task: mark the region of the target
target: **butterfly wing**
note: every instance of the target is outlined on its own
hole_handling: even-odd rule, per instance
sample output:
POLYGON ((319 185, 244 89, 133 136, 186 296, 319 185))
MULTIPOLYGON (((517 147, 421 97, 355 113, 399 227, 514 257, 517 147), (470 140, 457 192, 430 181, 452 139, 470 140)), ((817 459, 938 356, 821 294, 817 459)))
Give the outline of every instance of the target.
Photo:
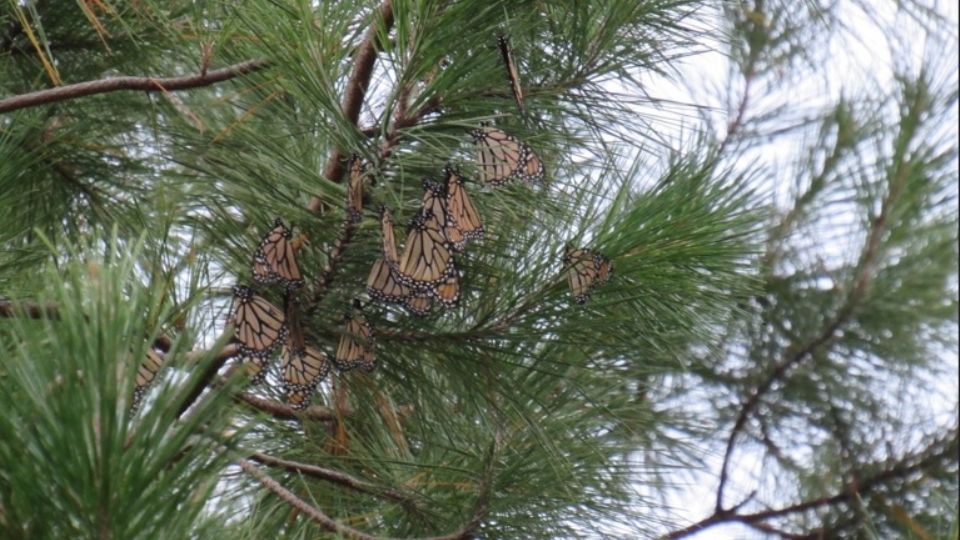
POLYGON ((418 293, 409 295, 404 301, 404 305, 409 311, 415 315, 422 316, 427 315, 430 311, 432 307, 432 298, 430 294, 418 293))
POLYGON ((134 393, 131 405, 131 414, 135 413, 139 408, 148 388, 155 379, 164 362, 164 357, 152 349, 148 349, 144 360, 138 367, 135 379, 135 384, 134 393))
POLYGON ((277 218, 271 231, 263 238, 254 254, 252 266, 254 281, 259 284, 282 283, 290 289, 294 289, 302 286, 303 280, 296 259, 294 246, 291 240, 293 231, 285 226, 281 218, 277 218))
POLYGON ((288 332, 284 313, 260 296, 255 294, 251 288, 237 285, 234 289, 234 309, 231 317, 231 321, 235 329, 234 339, 238 342, 241 355, 247 357, 259 359, 265 361, 276 346, 282 343, 288 332))
POLYGON ((308 406, 311 395, 322 380, 326 377, 330 370, 330 363, 323 352, 309 346, 304 347, 286 346, 281 355, 281 369, 284 387, 288 401, 293 408, 299 410, 308 406))
POLYGON ((392 271, 384 258, 379 258, 375 262, 368 277, 367 284, 367 292, 373 298, 379 301, 390 303, 403 303, 411 294, 411 289, 407 286, 396 280, 392 271))
POLYGON ((478 148, 478 161, 481 179, 485 183, 495 186, 499 186, 514 180, 519 180, 530 183, 542 182, 545 176, 545 172, 542 162, 530 147, 515 137, 491 126, 484 126, 471 133, 478 148))
POLYGON ((577 303, 584 304, 589 298, 590 293, 598 274, 594 258, 587 250, 579 249, 575 249, 568 247, 565 253, 563 260, 564 264, 567 269, 567 276, 569 285, 572 293, 577 303))
POLYGON ((344 331, 340 338, 335 356, 334 362, 338 369, 345 371, 357 368, 367 371, 372 371, 375 367, 375 357, 373 351, 373 342, 372 329, 366 321, 359 309, 355 307, 352 313, 345 316, 344 321, 344 331))
POLYGON ((440 283, 448 277, 453 270, 453 261, 452 252, 442 230, 442 217, 438 218, 431 210, 422 209, 415 217, 409 231, 403 253, 394 275, 400 282, 417 290, 424 290, 440 283))
POLYGON ((448 168, 446 174, 447 207, 450 220, 453 227, 459 234, 457 238, 453 238, 448 233, 448 238, 451 242, 454 251, 462 251, 465 247, 468 240, 482 238, 484 232, 482 222, 476 209, 469 198, 462 177, 455 171, 448 168))

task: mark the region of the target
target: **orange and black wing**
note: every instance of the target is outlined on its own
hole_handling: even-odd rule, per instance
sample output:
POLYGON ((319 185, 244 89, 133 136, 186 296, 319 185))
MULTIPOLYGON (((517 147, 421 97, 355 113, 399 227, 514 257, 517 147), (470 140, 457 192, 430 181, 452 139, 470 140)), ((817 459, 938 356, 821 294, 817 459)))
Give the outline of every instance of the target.
POLYGON ((135 413, 141 405, 147 390, 156 377, 164 362, 164 357, 152 349, 148 349, 144 360, 138 367, 135 379, 135 384, 134 393, 131 405, 131 414, 135 413))
POLYGON ((395 279, 394 275, 385 259, 381 257, 376 260, 370 272, 367 282, 367 291, 370 296, 378 301, 390 303, 403 303, 411 296, 411 289, 395 279))
POLYGON ((460 296, 460 290, 459 277, 455 271, 451 276, 447 278, 444 282, 434 287, 432 291, 434 297, 440 302, 442 306, 449 309, 454 307, 458 304, 460 296))
POLYGON ((359 368, 365 371, 373 371, 376 366, 373 348, 373 334, 372 329, 365 319, 359 308, 359 303, 355 301, 353 310, 344 316, 344 330, 341 335, 334 359, 334 363, 337 368, 344 371, 359 368))
POLYGON ((607 282, 611 276, 613 271, 613 266, 611 260, 607 257, 601 254, 596 254, 594 260, 595 265, 598 273, 596 283, 598 286, 607 282))
POLYGON ((281 357, 281 373, 285 392, 289 403, 295 409, 305 409, 309 404, 311 396, 319 384, 329 373, 331 366, 326 355, 322 352, 310 346, 299 347, 288 344, 283 350, 281 357))
POLYGON ((237 286, 233 288, 234 296, 234 308, 231 314, 231 321, 235 331, 234 338, 238 343, 241 356, 265 362, 273 350, 284 342, 288 332, 285 314, 279 309, 247 287, 237 286))
POLYGON ((382 256, 376 260, 370 271, 367 282, 367 292, 373 298, 379 301, 391 303, 404 303, 411 293, 411 288, 395 278, 394 273, 399 264, 391 212, 385 207, 381 207, 382 256))
POLYGON ((515 137, 491 126, 482 126, 481 128, 470 132, 478 148, 478 164, 481 178, 483 182, 495 186, 499 186, 515 180, 531 183, 543 182, 545 175, 545 171, 541 160, 530 147, 515 137))
POLYGON ((469 198, 462 178, 459 172, 450 167, 445 168, 446 180, 447 206, 449 221, 458 234, 454 235, 447 235, 454 250, 459 252, 465 248, 468 240, 482 238, 484 233, 482 223, 479 214, 469 198))
POLYGON ((254 281, 259 284, 283 283, 288 289, 294 289, 302 286, 303 280, 296 259, 294 246, 292 242, 292 231, 285 226, 281 218, 277 218, 271 231, 263 238, 254 254, 252 265, 254 281))
POLYGON ((427 315, 430 311, 432 307, 432 297, 430 293, 417 292, 419 293, 409 295, 404 301, 403 304, 406 309, 415 315, 422 316, 427 315))
POLYGON ((442 231, 444 236, 451 245, 462 244, 463 240, 462 234, 453 221, 449 212, 448 201, 444 186, 432 181, 425 179, 423 182, 424 192, 421 207, 424 211, 431 213, 435 216, 438 225, 442 231))
POLYGON ((443 217, 437 217, 431 210, 421 208, 411 224, 401 258, 394 272, 394 277, 403 284, 417 290, 426 290, 441 283, 454 271, 452 251, 443 231, 443 217))
POLYGON ((588 300, 593 287, 598 276, 598 270, 595 262, 595 258, 588 250, 572 248, 568 246, 563 257, 563 262, 567 272, 568 282, 572 293, 577 303, 583 304, 588 300))

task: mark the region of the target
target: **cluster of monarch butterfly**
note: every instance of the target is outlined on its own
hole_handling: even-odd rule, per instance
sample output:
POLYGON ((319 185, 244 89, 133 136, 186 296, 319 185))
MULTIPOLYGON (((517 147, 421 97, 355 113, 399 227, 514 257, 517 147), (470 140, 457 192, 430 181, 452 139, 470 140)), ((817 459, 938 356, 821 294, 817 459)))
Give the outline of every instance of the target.
MULTIPOLYGON (((425 179, 422 202, 409 227, 402 253, 397 248, 390 209, 380 208, 381 256, 374 262, 366 282, 369 297, 385 303, 399 304, 418 316, 429 312, 435 301, 447 309, 456 305, 460 297, 460 277, 452 254, 463 251, 470 240, 482 239, 484 231, 480 217, 468 195, 462 174, 452 166, 446 166, 442 184, 425 179)), ((265 380, 268 363, 277 349, 281 349, 281 376, 288 402, 296 409, 307 407, 313 392, 331 369, 331 362, 320 349, 306 344, 299 319, 299 303, 294 295, 304 282, 295 256, 300 244, 279 217, 253 253, 252 270, 254 282, 260 286, 279 285, 285 288, 285 309, 279 309, 248 286, 234 286, 230 320, 240 355, 245 360, 254 384, 265 380)), ((477 167, 481 184, 496 187, 513 182, 542 183, 546 176, 543 162, 532 148, 516 137, 486 123, 469 132, 477 148, 477 167)), ((362 369, 371 372, 375 367, 372 328, 364 318, 359 301, 354 300, 352 308, 343 318, 344 328, 332 364, 340 370, 362 369)), ((595 287, 607 281, 612 271, 611 261, 600 253, 568 246, 563 257, 571 292, 578 303, 585 303, 595 287)), ((365 167, 356 155, 350 162, 346 211, 349 224, 362 221, 365 167)), ((138 370, 132 409, 136 411, 146 390, 163 364, 163 358, 151 350, 138 370)), ((516 64, 506 36, 500 36, 498 43, 512 92, 520 112, 524 112, 523 93, 516 64)))
POLYGON ((456 306, 460 296, 459 274, 453 256, 453 252, 462 252, 470 240, 483 238, 483 226, 479 215, 468 195, 462 177, 458 171, 449 166, 444 169, 445 177, 442 185, 429 180, 424 180, 424 193, 421 206, 411 222, 402 254, 398 253, 391 212, 385 207, 381 207, 381 257, 375 261, 367 280, 367 292, 372 298, 382 302, 402 305, 416 315, 426 315, 430 310, 435 299, 442 307, 450 308, 456 306))
MULTIPOLYGON (((280 347, 280 368, 284 391, 291 406, 297 409, 305 408, 309 403, 312 393, 329 372, 332 365, 343 371, 359 368, 371 372, 376 365, 372 347, 372 331, 363 316, 358 303, 344 317, 345 328, 332 361, 320 349, 305 343, 299 312, 299 302, 293 293, 304 284, 296 259, 296 246, 292 238, 293 232, 278 217, 272 230, 263 238, 254 254, 252 266, 254 282, 260 285, 279 284, 285 286, 285 308, 281 310, 259 295, 251 287, 234 286, 234 306, 230 315, 240 356, 247 360, 253 384, 265 380, 267 366, 274 351, 280 347)), ((360 206, 360 193, 348 193, 348 219, 355 220, 354 205, 360 206)))

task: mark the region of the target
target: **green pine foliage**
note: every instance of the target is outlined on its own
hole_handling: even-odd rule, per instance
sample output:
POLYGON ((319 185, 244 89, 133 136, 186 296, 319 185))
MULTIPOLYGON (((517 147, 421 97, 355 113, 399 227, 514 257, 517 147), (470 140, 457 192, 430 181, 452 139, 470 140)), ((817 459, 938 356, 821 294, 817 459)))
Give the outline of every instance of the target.
MULTIPOLYGON (((849 91, 799 112, 776 91, 820 76, 824 42, 852 32, 832 2, 490 1, 411 0, 314 2, 304 0, 80 2, 29 0, 0 5, 0 131, 0 506, 1 538, 450 538, 685 537, 695 530, 737 522, 770 537, 956 537, 957 449, 956 397, 942 388, 957 372, 957 140, 957 79, 936 58, 896 69, 895 93, 849 91), (343 316, 357 297, 375 333, 376 371, 331 373, 302 413, 285 407, 275 353, 266 384, 251 387, 227 328, 233 284, 252 284, 251 256, 276 216, 293 225, 305 286, 295 292, 306 342, 332 357, 343 334, 343 316), (486 235, 456 256, 462 294, 458 306, 421 317, 368 298, 366 276, 381 250, 379 207, 391 208, 400 242, 420 205, 423 177, 439 180, 447 163, 461 168, 486 235), (531 145, 547 169, 544 185, 483 186, 470 131, 487 121, 531 145), (717 98, 730 107, 717 130, 714 103, 650 97, 652 81, 680 80, 688 58, 719 48, 730 62, 729 82, 717 98), (589 248, 613 260, 613 277, 580 306, 570 293, 562 260, 566 245, 589 248), (147 89, 108 91, 14 107, 11 101, 41 90, 122 75, 154 77, 147 89), (362 220, 345 222, 346 163, 353 154, 368 163, 362 220), (130 414, 137 369, 151 349, 166 360, 140 411, 130 414), (496 41, 508 36, 525 94, 524 113, 515 103, 496 41), (256 66, 207 82, 206 75, 252 60, 256 66), (766 154, 783 142, 792 148, 785 164, 766 154), (677 512, 676 501, 705 510, 703 516, 677 512), (177 89, 170 76, 197 79, 177 89)), ((905 10, 932 41, 947 33, 945 22, 911 4, 905 10)), ((278 308, 289 302, 280 286, 258 291, 278 308)))

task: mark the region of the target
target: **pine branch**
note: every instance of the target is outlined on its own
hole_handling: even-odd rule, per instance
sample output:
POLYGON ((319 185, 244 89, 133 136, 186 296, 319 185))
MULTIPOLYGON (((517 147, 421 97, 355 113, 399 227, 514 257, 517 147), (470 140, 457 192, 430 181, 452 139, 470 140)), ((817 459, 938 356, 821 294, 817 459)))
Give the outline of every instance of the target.
MULTIPOLYGON (((388 540, 388 538, 373 536, 338 522, 320 510, 314 507, 285 488, 266 474, 261 471, 249 460, 242 459, 237 462, 241 468, 282 499, 328 531, 334 532, 346 538, 358 540, 388 540)), ((421 538, 412 540, 464 540, 471 538, 480 520, 485 514, 485 508, 483 513, 477 512, 465 526, 453 533, 446 535, 421 538)))
MULTIPOLYGON (((239 393, 236 399, 256 409, 269 414, 275 418, 283 420, 299 420, 306 419, 320 421, 335 421, 336 415, 334 411, 326 407, 318 406, 311 406, 303 410, 298 411, 287 405, 273 400, 263 398, 247 393, 239 393)), ((350 414, 353 412, 348 410, 346 414, 350 414)))
MULTIPOLYGON (((892 480, 904 478, 912 474, 935 466, 943 460, 954 460, 960 440, 960 432, 955 428, 951 436, 929 446, 925 452, 915 455, 904 457, 891 467, 866 478, 855 484, 850 484, 844 489, 837 493, 776 509, 744 514, 740 514, 734 509, 716 511, 709 517, 694 524, 661 537, 662 540, 684 538, 700 532, 706 529, 722 523, 737 522, 753 526, 766 520, 796 514, 823 507, 832 507, 842 504, 847 504, 892 480)), ((809 535, 786 536, 806 539, 809 535)))
POLYGON ((123 76, 83 82, 10 97, 0 100, 0 113, 52 103, 70 100, 92 95, 124 90, 135 90, 149 92, 169 92, 204 87, 251 73, 269 66, 269 61, 265 59, 253 59, 222 68, 195 75, 165 78, 123 76))
POLYGON ((907 180, 907 166, 901 161, 890 183, 890 188, 882 203, 880 215, 872 222, 868 236, 858 262, 856 276, 851 289, 843 305, 828 325, 817 335, 793 353, 789 352, 771 373, 755 390, 742 406, 727 441, 716 495, 715 512, 723 513, 723 494, 728 478, 730 463, 737 438, 745 426, 747 421, 760 402, 761 398, 779 381, 787 377, 788 372, 809 358, 821 347, 827 345, 841 328, 851 320, 869 288, 892 207, 898 202, 907 180))
POLYGON ((328 481, 353 490, 394 501, 399 503, 406 508, 417 510, 419 505, 411 496, 394 490, 381 488, 371 483, 359 479, 342 472, 314 465, 286 460, 257 452, 249 456, 252 460, 268 466, 276 467, 328 481))

